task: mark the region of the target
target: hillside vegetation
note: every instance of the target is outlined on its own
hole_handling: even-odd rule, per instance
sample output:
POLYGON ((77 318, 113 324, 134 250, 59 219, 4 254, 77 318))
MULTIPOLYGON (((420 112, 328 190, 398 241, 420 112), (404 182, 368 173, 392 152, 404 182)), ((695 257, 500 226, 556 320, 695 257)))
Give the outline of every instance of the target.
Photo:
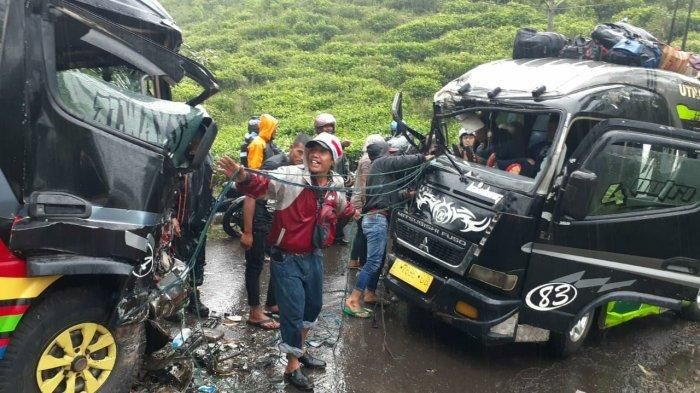
MULTIPOLYGON (((246 121, 252 115, 268 112, 280 119, 279 145, 286 147, 297 132, 312 133, 312 118, 320 112, 330 112, 338 118, 338 135, 354 142, 349 153, 356 155, 367 133, 388 133, 391 100, 396 91, 403 91, 406 97, 405 115, 410 124, 427 131, 433 94, 443 85, 475 66, 487 61, 510 57, 515 30, 525 25, 546 31, 547 13, 543 0, 494 1, 446 0, 161 0, 183 30, 185 41, 184 53, 202 62, 214 72, 223 90, 207 102, 206 107, 220 125, 220 134, 214 148, 216 154, 236 152, 246 128, 246 121)), ((662 40, 668 39, 674 0, 565 0, 555 16, 555 30, 568 36, 588 35, 597 23, 628 18, 629 22, 645 28, 662 40)), ((700 11, 693 11, 687 49, 700 52, 700 11)), ((672 44, 680 47, 689 0, 681 0, 672 44)), ((185 85, 183 94, 192 86, 185 85)))

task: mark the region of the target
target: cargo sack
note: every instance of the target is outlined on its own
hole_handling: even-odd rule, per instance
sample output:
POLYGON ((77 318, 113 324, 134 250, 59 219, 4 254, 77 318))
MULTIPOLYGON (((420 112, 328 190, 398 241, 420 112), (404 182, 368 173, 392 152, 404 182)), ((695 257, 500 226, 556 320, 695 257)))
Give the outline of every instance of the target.
POLYGON ((662 56, 659 68, 669 71, 693 77, 697 76, 698 70, 694 67, 697 66, 700 68, 700 58, 696 55, 694 55, 688 52, 681 51, 668 45, 663 45, 662 56))
POLYGON ((588 39, 580 36, 575 39, 573 43, 565 46, 559 53, 559 58, 564 58, 584 60, 602 60, 607 53, 607 49, 594 40, 588 39))
POLYGON ((557 57, 559 53, 568 42, 565 36, 554 32, 537 32, 536 30, 528 28, 522 28, 517 31, 513 47, 513 59, 532 58, 557 57))
POLYGON ((646 68, 658 68, 662 54, 660 49, 652 43, 634 39, 624 39, 612 47, 606 55, 605 60, 612 63, 631 66, 640 66, 646 68))
POLYGON ((697 72, 700 71, 700 55, 695 54, 691 54, 689 57, 689 65, 693 70, 697 72))

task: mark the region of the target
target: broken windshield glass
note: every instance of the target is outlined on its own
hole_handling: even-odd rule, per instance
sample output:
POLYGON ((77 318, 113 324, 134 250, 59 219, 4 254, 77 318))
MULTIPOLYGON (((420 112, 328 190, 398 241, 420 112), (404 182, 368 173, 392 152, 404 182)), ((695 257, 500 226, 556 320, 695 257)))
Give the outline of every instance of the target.
POLYGON ((58 71, 57 77, 59 98, 70 113, 84 121, 98 124, 150 143, 166 148, 170 151, 177 150, 178 142, 182 135, 191 135, 196 131, 206 113, 200 108, 155 98, 116 85, 79 70, 58 71))

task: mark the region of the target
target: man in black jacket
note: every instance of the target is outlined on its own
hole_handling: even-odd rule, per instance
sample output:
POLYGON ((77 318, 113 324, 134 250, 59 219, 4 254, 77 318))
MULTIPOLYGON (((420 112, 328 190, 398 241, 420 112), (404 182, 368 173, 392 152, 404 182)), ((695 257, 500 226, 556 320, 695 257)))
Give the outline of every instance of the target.
POLYGON ((370 310, 361 306, 360 299, 364 296, 364 304, 371 305, 377 303, 376 292, 379 276, 383 263, 388 234, 388 223, 391 210, 402 202, 414 196, 415 192, 408 189, 406 182, 396 182, 403 177, 398 173, 412 168, 416 171, 423 162, 430 160, 435 156, 420 154, 389 156, 389 143, 382 141, 368 146, 367 150, 368 154, 373 161, 369 172, 366 189, 366 202, 363 208, 362 230, 367 240, 367 255, 365 264, 358 276, 355 288, 347 299, 343 310, 346 315, 361 318, 366 318, 370 316, 370 310))

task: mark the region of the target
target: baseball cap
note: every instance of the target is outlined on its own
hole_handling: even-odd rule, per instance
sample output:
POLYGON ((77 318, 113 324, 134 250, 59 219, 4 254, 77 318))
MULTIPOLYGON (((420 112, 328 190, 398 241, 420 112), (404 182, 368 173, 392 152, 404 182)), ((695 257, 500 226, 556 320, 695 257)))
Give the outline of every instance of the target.
POLYGON ((306 148, 312 147, 315 143, 319 145, 325 149, 330 151, 333 157, 334 162, 338 162, 339 159, 343 156, 343 152, 342 145, 339 139, 330 133, 323 132, 318 134, 310 141, 306 143, 306 148))

